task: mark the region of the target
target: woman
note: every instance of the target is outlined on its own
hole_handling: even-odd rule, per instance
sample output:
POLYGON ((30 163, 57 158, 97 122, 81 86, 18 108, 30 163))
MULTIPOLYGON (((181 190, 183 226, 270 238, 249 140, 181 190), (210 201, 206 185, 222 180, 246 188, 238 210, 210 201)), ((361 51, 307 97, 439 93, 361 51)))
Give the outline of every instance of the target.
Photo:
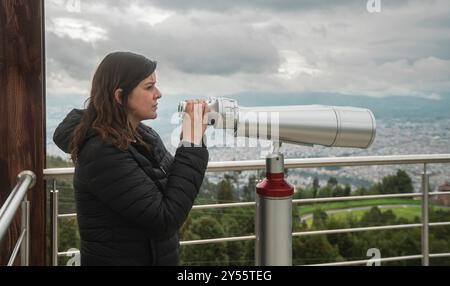
POLYGON ((203 119, 208 111, 206 102, 198 100, 188 102, 182 125, 181 142, 174 157, 167 151, 158 134, 150 127, 144 125, 139 121, 157 118, 157 101, 162 95, 156 87, 156 63, 140 55, 127 52, 115 52, 106 56, 100 64, 93 77, 91 92, 87 110, 72 110, 54 132, 54 141, 65 152, 70 153, 75 164, 74 185, 78 220, 81 242, 81 265, 177 265, 179 258, 179 241, 178 232, 189 212, 197 195, 206 170, 208 159, 208 151, 202 141, 206 126, 203 119), (190 132, 198 128, 201 132, 190 132))

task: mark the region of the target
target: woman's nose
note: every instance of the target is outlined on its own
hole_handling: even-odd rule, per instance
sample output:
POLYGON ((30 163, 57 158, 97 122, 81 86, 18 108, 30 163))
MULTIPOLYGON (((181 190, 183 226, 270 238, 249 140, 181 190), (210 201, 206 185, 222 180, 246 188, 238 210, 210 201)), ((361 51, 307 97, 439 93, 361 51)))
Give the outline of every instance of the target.
POLYGON ((159 89, 157 89, 157 95, 156 99, 160 99, 162 96, 162 95, 159 89))

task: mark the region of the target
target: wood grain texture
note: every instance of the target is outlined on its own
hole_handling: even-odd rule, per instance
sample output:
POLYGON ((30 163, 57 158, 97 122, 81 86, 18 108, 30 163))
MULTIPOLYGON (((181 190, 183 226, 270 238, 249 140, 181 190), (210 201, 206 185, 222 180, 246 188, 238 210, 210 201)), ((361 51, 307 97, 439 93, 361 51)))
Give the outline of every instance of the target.
MULTIPOLYGON (((45 205, 46 198, 43 177, 43 169, 45 165, 45 124, 44 57, 44 32, 43 0, 0 0, 0 183, 0 205, 4 202, 16 183, 16 177, 22 170, 31 170, 37 174, 37 182, 34 188, 27 193, 31 204, 30 224, 30 265, 45 265, 45 205)), ((0 265, 5 265, 16 242, 20 231, 20 210, 7 235, 1 243, 0 254, 0 265)))

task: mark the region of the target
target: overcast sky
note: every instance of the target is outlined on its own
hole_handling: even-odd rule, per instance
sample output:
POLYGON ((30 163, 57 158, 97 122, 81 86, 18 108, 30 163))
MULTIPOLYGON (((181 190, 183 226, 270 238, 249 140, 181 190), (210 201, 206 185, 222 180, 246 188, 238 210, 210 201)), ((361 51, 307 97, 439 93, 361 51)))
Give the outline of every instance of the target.
POLYGON ((403 95, 437 99, 449 95, 450 85, 450 6, 448 0, 420 1, 380 0, 381 12, 368 13, 366 0, 327 1, 273 0, 238 1, 226 0, 174 0, 138 1, 46 0, 46 25, 47 95, 52 96, 88 96, 93 71, 104 56, 111 51, 126 50, 140 53, 158 62, 157 76, 159 87, 164 95, 180 95, 218 96, 246 92, 324 92, 381 97, 403 95))

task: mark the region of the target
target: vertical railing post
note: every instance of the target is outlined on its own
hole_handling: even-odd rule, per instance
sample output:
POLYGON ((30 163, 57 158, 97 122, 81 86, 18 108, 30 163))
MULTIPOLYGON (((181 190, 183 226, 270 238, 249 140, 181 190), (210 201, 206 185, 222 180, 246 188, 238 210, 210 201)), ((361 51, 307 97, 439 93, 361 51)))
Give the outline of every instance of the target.
POLYGON ((58 217, 59 211, 58 207, 59 197, 59 192, 56 188, 56 179, 53 179, 53 181, 51 193, 51 221, 52 235, 51 243, 52 265, 54 266, 58 266, 58 217))
POLYGON ((422 177, 422 214, 421 212, 422 230, 421 236, 422 244, 422 266, 429 266, 429 203, 428 205, 429 198, 429 194, 428 196, 429 190, 428 191, 429 183, 429 175, 427 172, 427 165, 425 162, 422 177))
POLYGON ((21 231, 25 233, 24 237, 21 244, 20 255, 21 253, 21 266, 28 266, 29 264, 29 256, 30 234, 30 204, 27 198, 27 196, 25 196, 22 203, 21 208, 21 231))

